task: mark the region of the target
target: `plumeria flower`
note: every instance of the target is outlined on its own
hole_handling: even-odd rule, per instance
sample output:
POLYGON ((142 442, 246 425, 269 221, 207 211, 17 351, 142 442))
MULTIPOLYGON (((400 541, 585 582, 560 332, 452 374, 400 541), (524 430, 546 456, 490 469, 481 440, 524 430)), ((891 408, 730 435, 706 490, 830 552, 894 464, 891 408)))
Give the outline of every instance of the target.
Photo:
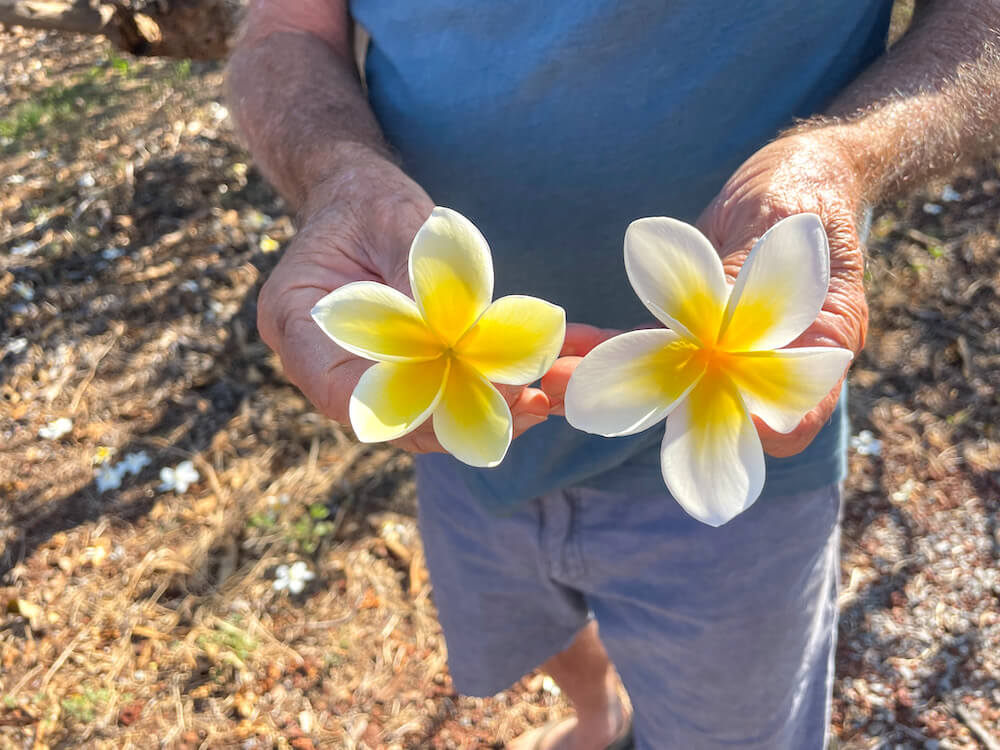
POLYGON ((850 446, 860 455, 868 455, 877 456, 881 454, 882 446, 882 441, 876 438, 872 432, 868 430, 861 430, 858 435, 852 437, 850 441, 850 446))
POLYGON ((161 492, 173 490, 178 494, 186 493, 190 485, 198 481, 200 477, 191 460, 187 460, 180 463, 175 468, 163 467, 160 471, 160 478, 161 482, 158 488, 161 492))
POLYGON ((751 413, 778 432, 790 433, 840 380, 853 354, 846 349, 827 347, 782 349, 813 324, 826 297, 829 280, 828 240, 818 216, 802 213, 779 222, 757 241, 732 287, 727 284, 719 256, 708 240, 693 226, 666 217, 635 220, 625 234, 625 264, 630 283, 646 307, 668 328, 626 332, 595 347, 575 370, 568 386, 565 404, 568 422, 579 429, 610 437, 637 434, 669 416, 661 450, 661 468, 668 489, 690 516, 717 527, 748 508, 762 492, 765 476, 764 453, 751 413))
POLYGON ((32 301, 35 296, 35 290, 30 282, 16 282, 13 284, 13 288, 25 301, 32 301))
MULTIPOLYGON (((138 475, 143 469, 151 463, 151 459, 145 451, 128 453, 122 461, 120 465, 127 474, 138 475)), ((196 480, 197 478, 197 472, 195 472, 196 480)))
POLYGON ((275 572, 276 577, 272 587, 278 591, 287 589, 291 594, 298 594, 303 591, 307 582, 315 579, 315 574, 309 570, 305 562, 297 561, 290 566, 285 564, 279 565, 275 572))
POLYGON ((38 433, 39 437, 50 440, 56 440, 72 431, 73 425, 72 420, 66 417, 62 417, 52 421, 40 429, 38 433))
POLYGON ((98 491, 102 493, 111 490, 120 488, 124 472, 121 465, 113 466, 108 463, 103 463, 96 473, 95 480, 98 491))
POLYGON ((912 478, 908 478, 899 488, 899 489, 891 494, 892 501, 898 503, 902 503, 909 500, 915 487, 915 482, 912 478))
POLYGON ((313 318, 338 345, 355 355, 378 362, 364 373, 351 396, 348 416, 359 441, 380 443, 407 435, 433 415, 433 431, 444 449, 470 466, 495 467, 504 458, 512 438, 512 417, 507 402, 492 383, 521 386, 536 381, 552 366, 563 344, 566 317, 562 308, 529 296, 506 296, 492 302, 494 275, 490 250, 484 237, 468 219, 449 209, 437 207, 415 236, 409 253, 409 277, 414 300, 388 286, 370 280, 347 284, 321 299, 312 311, 313 318))
POLYGON ((95 465, 109 463, 115 451, 113 447, 107 446, 100 446, 96 449, 91 461, 95 465))

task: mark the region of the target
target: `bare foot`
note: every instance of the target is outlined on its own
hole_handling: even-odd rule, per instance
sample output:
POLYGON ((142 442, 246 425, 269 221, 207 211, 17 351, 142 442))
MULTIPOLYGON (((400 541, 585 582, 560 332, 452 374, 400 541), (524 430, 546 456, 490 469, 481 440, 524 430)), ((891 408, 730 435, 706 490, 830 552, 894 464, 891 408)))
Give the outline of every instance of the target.
POLYGON ((505 750, 604 750, 627 731, 628 721, 624 713, 624 707, 619 703, 615 708, 614 715, 601 722, 591 722, 590 726, 582 726, 575 715, 528 731, 505 745, 505 750))

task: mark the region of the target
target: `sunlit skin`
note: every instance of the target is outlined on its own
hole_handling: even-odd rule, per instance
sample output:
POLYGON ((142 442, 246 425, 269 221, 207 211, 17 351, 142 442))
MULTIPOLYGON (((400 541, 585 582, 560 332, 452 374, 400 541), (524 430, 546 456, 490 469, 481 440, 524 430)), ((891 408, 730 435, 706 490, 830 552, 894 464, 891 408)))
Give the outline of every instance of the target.
POLYGON ((751 506, 763 489, 765 469, 762 446, 750 414, 754 414, 777 433, 791 433, 842 377, 853 354, 840 346, 783 348, 815 322, 828 289, 830 272, 828 240, 818 215, 803 212, 777 223, 756 243, 732 286, 727 283, 717 250, 695 227, 665 217, 638 220, 628 227, 625 240, 625 264, 630 283, 650 312, 668 329, 643 329, 621 334, 598 344, 576 368, 566 389, 565 410, 568 421, 578 429, 609 437, 633 435, 667 419, 660 462, 667 489, 692 517, 714 526, 725 523, 751 506))
POLYGON ((514 417, 508 404, 492 382, 522 387, 542 377, 557 357, 565 336, 565 314, 561 308, 533 297, 511 295, 493 301, 493 265, 487 242, 473 225, 458 213, 438 206, 416 233, 409 253, 408 273, 413 300, 390 286, 364 280, 344 285, 320 299, 311 311, 316 324, 344 351, 377 363, 362 374, 350 397, 348 415, 357 437, 364 442, 392 441, 408 435, 430 420, 435 438, 442 448, 467 464, 489 468, 501 462, 514 435, 514 417))
MULTIPOLYGON (((856 172, 853 154, 839 138, 818 131, 781 137, 756 153, 736 171, 696 223, 720 254, 727 279, 733 282, 756 240, 778 221, 796 213, 811 212, 820 216, 830 243, 830 284, 817 319, 789 347, 838 346, 858 353, 863 348, 868 324, 868 311, 864 290, 864 249, 858 234, 859 208, 863 201, 863 187, 856 172)), ((569 324, 563 354, 540 384, 549 398, 553 414, 564 413, 564 396, 570 377, 588 351, 621 331, 578 324, 569 324)), ((776 457, 790 457, 805 449, 830 417, 840 396, 840 381, 802 419, 797 428, 787 433, 776 432, 755 416, 754 420, 765 452, 776 457)), ((650 326, 661 325, 651 320, 650 326)))

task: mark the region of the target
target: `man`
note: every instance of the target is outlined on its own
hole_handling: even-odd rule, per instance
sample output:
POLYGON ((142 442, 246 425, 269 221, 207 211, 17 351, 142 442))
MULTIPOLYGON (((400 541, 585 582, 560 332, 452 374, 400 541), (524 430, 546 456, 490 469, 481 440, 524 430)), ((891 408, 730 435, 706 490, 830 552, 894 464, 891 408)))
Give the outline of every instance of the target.
POLYGON ((337 348, 308 316, 315 301, 351 280, 374 279, 408 292, 406 261, 410 240, 436 203, 460 210, 482 229, 494 250, 497 294, 530 293, 565 307, 570 321, 564 354, 539 386, 507 391, 518 437, 498 469, 474 470, 441 453, 428 426, 397 442, 416 455, 421 527, 456 686, 462 692, 491 695, 541 663, 577 709, 575 718, 530 732, 511 748, 599 750, 621 739, 629 721, 615 693, 615 666, 631 697, 636 748, 811 750, 826 746, 835 629, 838 531, 845 428, 839 386, 787 436, 757 425, 769 459, 765 492, 753 507, 723 527, 712 529, 686 517, 661 485, 655 431, 613 441, 573 432, 559 415, 568 377, 583 354, 610 334, 650 322, 626 282, 621 256, 623 228, 634 218, 660 214, 699 222, 734 277, 756 237, 786 215, 814 211, 830 236, 832 281, 820 318, 794 345, 833 345, 861 351, 867 322, 859 225, 868 207, 953 166, 992 140, 1000 115, 999 4, 993 0, 952 0, 921 4, 904 39, 884 55, 891 0, 716 2, 709 0, 576 0, 562 3, 413 0, 256 0, 230 68, 231 107, 262 170, 299 211, 300 231, 260 294, 261 336, 281 357, 288 375, 325 414, 345 422, 349 394, 368 364, 337 348), (372 33, 363 89, 352 57, 352 16, 372 33))

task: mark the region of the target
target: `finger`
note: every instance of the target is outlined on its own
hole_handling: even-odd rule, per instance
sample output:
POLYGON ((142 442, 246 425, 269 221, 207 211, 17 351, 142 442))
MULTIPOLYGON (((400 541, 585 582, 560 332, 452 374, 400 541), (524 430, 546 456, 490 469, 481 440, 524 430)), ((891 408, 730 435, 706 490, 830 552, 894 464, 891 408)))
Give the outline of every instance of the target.
POLYGON ((815 408, 808 412, 796 428, 791 433, 779 433, 768 426, 759 418, 753 415, 753 420, 759 434, 764 452, 777 458, 786 458, 802 452, 813 440, 830 418, 840 397, 843 378, 815 408))
POLYGON ((515 415, 513 422, 513 431, 515 439, 531 428, 546 421, 548 417, 529 413, 515 415))
POLYGON ((321 413, 343 424, 348 424, 348 405, 350 396, 362 375, 374 363, 354 357, 333 343, 308 315, 308 310, 305 315, 295 313, 283 322, 277 339, 272 345, 280 357, 285 376, 299 388, 321 413))
POLYGON ((412 432, 391 442, 393 446, 410 453, 418 454, 437 453, 442 453, 446 452, 434 435, 431 420, 427 421, 412 432))
POLYGON ((569 323, 566 328, 566 335, 560 356, 583 356, 599 344, 622 332, 614 329, 604 329, 580 323, 569 323))
POLYGON ((512 415, 516 417, 520 415, 530 415, 543 418, 548 416, 550 412, 550 402, 546 393, 542 390, 538 388, 523 388, 515 401, 510 405, 511 409, 512 415))
POLYGON ((531 413, 541 416, 547 416, 549 412, 548 400, 544 392, 539 389, 520 386, 513 386, 493 384, 507 402, 513 415, 520 413, 531 413))
POLYGON ((541 386, 549 401, 549 409, 551 414, 565 415, 564 406, 565 395, 571 375, 583 358, 578 356, 568 356, 557 359, 550 370, 542 379, 541 386))
MULTIPOLYGON (((544 392, 536 388, 514 388, 506 386, 497 386, 502 393, 506 390, 509 396, 513 425, 513 438, 517 437, 532 427, 545 421, 549 414, 549 400, 544 392)), ((434 435, 432 420, 428 419, 414 431, 392 442, 394 446, 411 453, 446 452, 434 435)))

